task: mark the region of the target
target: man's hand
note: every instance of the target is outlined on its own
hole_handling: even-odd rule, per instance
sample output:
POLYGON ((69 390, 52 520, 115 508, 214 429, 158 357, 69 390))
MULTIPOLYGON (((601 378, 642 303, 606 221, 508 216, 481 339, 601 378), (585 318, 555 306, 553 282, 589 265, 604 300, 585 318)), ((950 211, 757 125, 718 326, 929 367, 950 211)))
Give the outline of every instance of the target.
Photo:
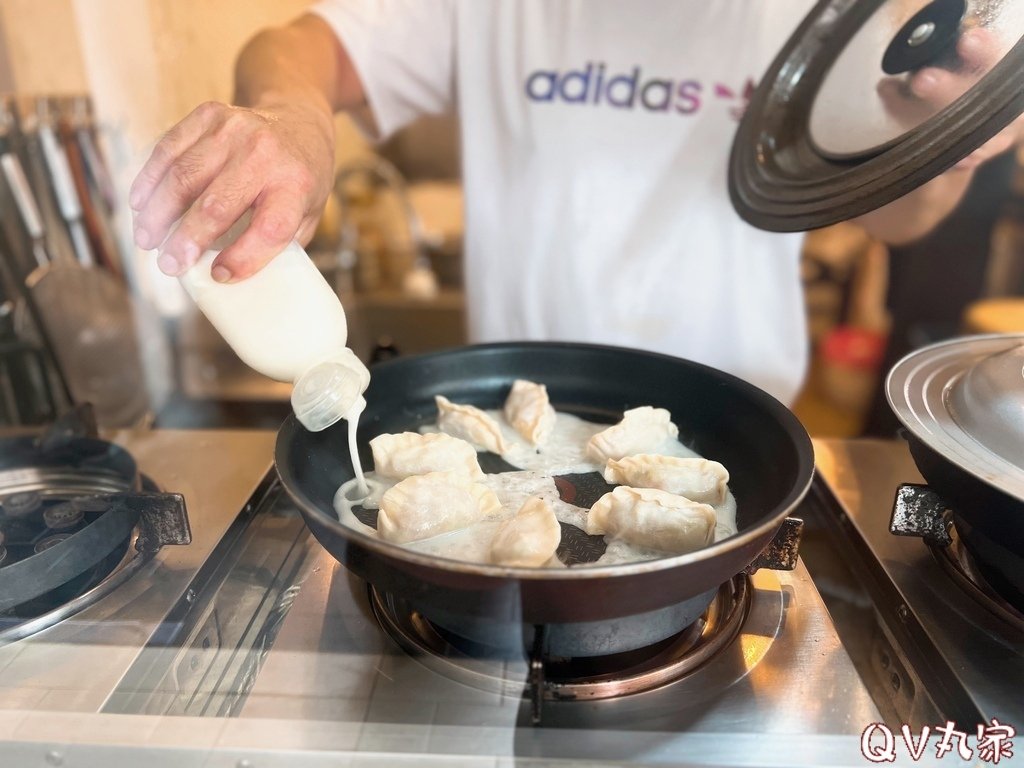
MULTIPOLYGON (((897 200, 856 220, 875 237, 891 244, 903 244, 919 239, 927 234, 955 209, 969 185, 976 166, 1024 141, 1024 117, 1020 117, 946 172, 897 200)), ((958 40, 956 51, 958 62, 954 68, 925 67, 909 76, 886 78, 879 83, 877 90, 888 111, 909 130, 945 108, 977 83, 1005 55, 1006 47, 988 28, 976 27, 964 32, 958 40)))
MULTIPOLYGON (((908 130, 920 124, 950 104, 970 89, 1001 60, 1007 51, 1007 46, 995 33, 983 27, 974 27, 963 32, 956 44, 956 65, 950 69, 933 66, 922 68, 909 77, 888 77, 880 81, 877 90, 887 110, 908 130)), ((958 164, 958 169, 970 169, 1007 150, 1024 136, 1024 120, 1018 119, 958 164)))
POLYGON ((337 36, 322 18, 306 14, 286 26, 260 32, 245 46, 236 63, 235 100, 251 108, 206 102, 181 121, 160 141, 133 184, 130 195, 136 244, 143 249, 160 248, 159 267, 172 276, 187 270, 212 243, 251 210, 248 228, 213 262, 212 277, 223 282, 239 280, 254 274, 295 238, 305 243, 312 235, 332 185, 334 154, 334 111, 366 108, 366 98, 359 76, 337 36))
POLYGON ((333 123, 325 110, 292 105, 251 109, 209 102, 198 107, 164 136, 134 182, 130 194, 136 244, 147 249, 160 247, 159 268, 169 275, 178 275, 190 267, 208 247, 251 208, 253 213, 246 231, 216 259, 211 275, 220 282, 243 279, 260 269, 295 237, 305 242, 311 237, 332 185, 334 146, 333 123), (179 218, 181 224, 169 232, 179 218))

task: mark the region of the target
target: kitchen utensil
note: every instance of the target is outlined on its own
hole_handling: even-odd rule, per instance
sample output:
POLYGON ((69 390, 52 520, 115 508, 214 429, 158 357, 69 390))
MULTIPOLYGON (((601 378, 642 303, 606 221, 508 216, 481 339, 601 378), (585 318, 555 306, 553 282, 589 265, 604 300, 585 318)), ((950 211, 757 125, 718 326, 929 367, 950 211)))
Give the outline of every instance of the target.
POLYGON ((62 116, 58 122, 58 130, 61 143, 72 177, 76 194, 82 210, 82 220, 89 242, 90 248, 100 265, 116 276, 120 276, 119 259, 113 241, 112 235, 107 228, 106 219, 96 206, 96 196, 90 187, 84 158, 75 128, 66 117, 62 116))
POLYGON ((48 174, 48 180, 57 202, 59 211, 69 232, 76 259, 82 266, 91 267, 97 262, 84 225, 82 206, 76 190, 74 178, 65 149, 58 138, 56 128, 56 118, 48 98, 40 97, 36 102, 38 123, 36 128, 40 145, 48 174))
POLYGON ((39 122, 36 112, 34 99, 8 97, 0 100, 0 120, 3 124, 11 153, 18 159, 28 180, 44 234, 46 251, 50 261, 63 262, 75 262, 75 253, 71 243, 70 235, 62 217, 49 179, 46 163, 37 128, 39 122))
POLYGON ((100 206, 107 217, 112 217, 117 207, 117 194, 107 164, 100 149, 97 134, 98 130, 90 99, 85 96, 72 97, 69 109, 70 117, 82 155, 82 159, 92 186, 96 191, 100 206))
MULTIPOLYGON (((6 269, 0 268, 0 425, 28 425, 44 423, 55 418, 58 410, 51 381, 51 371, 48 365, 47 351, 26 341, 15 332, 15 301, 7 298, 10 280, 6 269)), ((0 248, 0 262, 5 258, 5 252, 0 248)))
POLYGON ((486 408, 500 407, 514 378, 525 378, 546 384, 555 408, 600 422, 616 422, 627 408, 648 404, 669 409, 685 444, 706 457, 721 461, 731 472, 730 486, 738 502, 738 534, 697 552, 627 565, 561 569, 507 568, 431 557, 372 538, 340 523, 331 503, 339 486, 353 476, 346 449, 346 424, 340 424, 318 433, 306 432, 291 415, 279 431, 276 450, 277 471, 314 535, 332 555, 379 590, 397 593, 424 611, 535 624, 559 624, 601 621, 657 611, 705 594, 744 569, 762 552, 809 487, 813 470, 812 443, 794 415, 767 394, 734 377, 702 365, 657 354, 608 347, 562 343, 513 343, 476 346, 386 362, 374 367, 358 435, 363 465, 370 465, 369 439, 380 433, 413 430, 436 417, 435 394, 486 408))
POLYGON ((974 556, 978 568, 994 588, 1024 611, 1024 334, 967 337, 938 343, 916 351, 899 361, 887 377, 886 392, 891 408, 907 430, 911 454, 932 489, 948 504, 959 535, 974 556))
POLYGON ((1020 0, 873 0, 828 0, 817 4, 777 56, 753 94, 735 137, 729 167, 729 187, 734 207, 747 222, 770 231, 796 231, 812 229, 853 218, 883 206, 932 179, 974 151, 1024 112, 1024 38, 1024 3, 1020 0), (965 94, 941 109, 911 95, 908 84, 915 71, 924 66, 945 68, 963 77, 965 94), (964 64, 955 48, 960 36, 971 29, 980 29, 997 62, 988 72, 976 72, 964 64))
MULTIPOLYGON (((126 426, 140 421, 149 410, 149 399, 137 336, 132 302, 123 285, 109 273, 71 262, 53 263, 46 246, 42 215, 16 155, 4 150, 0 155, 4 179, 13 195, 38 266, 26 279, 26 308, 34 321, 32 329, 21 323, 22 329, 29 334, 38 334, 52 351, 71 402, 93 402, 103 425, 126 426)), ((74 194, 73 184, 67 177, 54 182, 55 188, 63 188, 65 194, 74 194)))
MULTIPOLYGON (((46 268, 49 262, 44 239, 41 216, 35 204, 29 185, 17 156, 9 148, 6 137, 0 135, 0 170, 22 226, 21 231, 29 243, 29 247, 38 269, 46 268)), ((33 325, 33 332, 41 342, 41 347, 49 359, 56 381, 67 404, 74 402, 69 382, 61 362, 57 357, 55 344, 44 321, 44 312, 38 305, 23 276, 16 273, 11 259, 3 268, 3 279, 11 298, 20 297, 33 325)), ((15 316, 15 328, 19 325, 15 316)))

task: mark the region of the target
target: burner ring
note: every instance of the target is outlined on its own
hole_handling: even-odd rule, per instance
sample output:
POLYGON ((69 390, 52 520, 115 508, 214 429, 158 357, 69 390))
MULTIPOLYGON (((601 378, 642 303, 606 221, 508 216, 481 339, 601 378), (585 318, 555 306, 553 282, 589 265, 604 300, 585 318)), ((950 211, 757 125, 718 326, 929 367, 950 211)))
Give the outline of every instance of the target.
MULTIPOLYGON (((747 617, 751 601, 750 579, 744 575, 738 575, 721 586, 708 608, 697 621, 672 638, 645 649, 616 655, 607 659, 622 657, 625 661, 620 667, 582 675, 566 674, 574 667, 574 661, 555 658, 545 659, 544 699, 549 701, 596 700, 621 697, 654 690, 688 677, 733 642, 747 617)), ((376 591, 371 585, 369 589, 370 606, 381 627, 405 652, 428 669, 472 687, 518 698, 530 694, 526 670, 518 677, 493 672, 504 669, 501 659, 472 656, 456 646, 436 627, 398 597, 376 591)))
POLYGON ((929 545, 929 549, 939 564, 963 590, 979 604, 1024 634, 1024 614, 999 595, 979 571, 972 556, 958 535, 955 526, 951 526, 950 533, 953 542, 948 547, 929 545))

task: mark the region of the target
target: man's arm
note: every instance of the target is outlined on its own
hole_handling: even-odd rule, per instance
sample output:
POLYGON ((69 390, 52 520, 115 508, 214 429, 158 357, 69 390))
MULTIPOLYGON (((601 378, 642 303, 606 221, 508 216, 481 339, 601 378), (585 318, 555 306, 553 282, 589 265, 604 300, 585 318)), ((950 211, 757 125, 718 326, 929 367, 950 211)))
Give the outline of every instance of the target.
POLYGON ((210 101, 198 107, 162 138, 133 184, 130 195, 137 246, 148 249, 162 246, 158 264, 167 274, 180 274, 251 208, 253 215, 245 232, 215 260, 213 277, 223 282, 243 279, 261 268, 293 239, 309 240, 332 186, 334 153, 333 112, 366 107, 365 93, 355 69, 333 30, 321 18, 307 14, 286 27, 261 32, 246 45, 236 64, 235 107, 210 101), (181 223, 165 244, 169 230, 180 217, 181 223))
POLYGON ((973 175, 973 171, 965 169, 952 169, 902 197, 883 207, 857 218, 853 222, 860 225, 873 237, 891 245, 901 245, 918 240, 926 235, 951 213, 963 197, 973 175))

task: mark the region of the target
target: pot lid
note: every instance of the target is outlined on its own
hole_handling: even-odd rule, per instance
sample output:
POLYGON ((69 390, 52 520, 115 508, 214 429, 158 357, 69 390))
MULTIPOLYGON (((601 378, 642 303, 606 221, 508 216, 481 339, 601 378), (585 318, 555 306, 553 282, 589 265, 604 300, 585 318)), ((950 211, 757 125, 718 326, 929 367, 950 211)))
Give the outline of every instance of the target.
POLYGON ((1024 334, 965 337, 932 345, 907 355, 891 370, 886 383, 886 394, 894 413, 914 437, 965 471, 1009 495, 1024 500, 1024 334))
POLYGON ((783 48, 753 94, 734 139, 729 172, 730 195, 739 214, 752 225, 772 231, 797 231, 821 227, 867 213, 902 196, 960 161, 1024 112, 1024 91, 1019 84, 1024 72, 1024 0, 826 0, 818 3, 783 48), (938 68, 945 90, 963 94, 944 107, 913 95, 909 81, 920 69, 938 68))

